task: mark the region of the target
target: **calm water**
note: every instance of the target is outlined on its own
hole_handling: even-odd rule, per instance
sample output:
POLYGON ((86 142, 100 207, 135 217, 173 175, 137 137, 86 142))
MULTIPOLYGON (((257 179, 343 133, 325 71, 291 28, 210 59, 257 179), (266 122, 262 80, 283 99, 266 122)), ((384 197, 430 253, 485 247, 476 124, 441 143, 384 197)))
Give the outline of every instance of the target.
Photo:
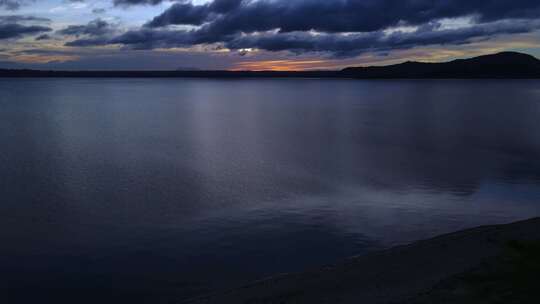
POLYGON ((0 79, 0 299, 7 304, 33 300, 81 303, 94 300, 166 303, 282 272, 298 271, 389 246, 481 224, 503 223, 540 215, 540 81, 392 81, 286 80, 42 79, 18 80, 0 79))

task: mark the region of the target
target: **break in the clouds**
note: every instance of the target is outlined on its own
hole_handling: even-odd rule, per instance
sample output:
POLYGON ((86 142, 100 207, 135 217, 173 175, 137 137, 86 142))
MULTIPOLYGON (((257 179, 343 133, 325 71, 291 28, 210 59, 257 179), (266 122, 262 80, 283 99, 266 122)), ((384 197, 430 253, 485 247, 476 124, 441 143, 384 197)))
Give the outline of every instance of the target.
POLYGON ((8 20, 7 14, 0 25, 2 36, 11 41, 34 35, 35 42, 56 40, 56 47, 65 51, 82 53, 83 48, 115 50, 118 54, 143 50, 145 54, 152 50, 175 50, 182 49, 196 52, 234 56, 240 61, 245 57, 252 57, 264 53, 265 60, 271 58, 293 60, 297 57, 326 60, 343 60, 371 54, 390 54, 406 50, 459 48, 463 53, 486 41, 498 41, 500 50, 511 48, 516 38, 527 34, 529 50, 540 38, 536 39, 540 30, 540 0, 517 0, 511 1, 489 0, 447 0, 443 1, 423 0, 179 0, 54 0, 47 1, 17 0, 0 0, 0 8, 25 12, 16 19, 8 20), (72 19, 54 13, 62 10, 66 14, 73 14, 72 19), (39 23, 40 18, 53 20, 48 24, 39 23), (32 14, 34 6, 36 14, 32 14))

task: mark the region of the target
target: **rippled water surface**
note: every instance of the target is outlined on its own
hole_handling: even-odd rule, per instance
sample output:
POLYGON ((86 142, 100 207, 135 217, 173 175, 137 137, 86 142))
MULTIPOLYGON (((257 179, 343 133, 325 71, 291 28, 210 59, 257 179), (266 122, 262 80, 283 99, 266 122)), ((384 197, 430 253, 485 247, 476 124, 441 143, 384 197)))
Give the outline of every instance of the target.
POLYGON ((158 303, 183 299, 282 272, 298 271, 389 246, 481 224, 503 223, 540 215, 540 81, 370 81, 324 80, 54 79, 0 80, 0 273, 0 297, 12 303, 38 300, 76 303, 107 300, 158 303))

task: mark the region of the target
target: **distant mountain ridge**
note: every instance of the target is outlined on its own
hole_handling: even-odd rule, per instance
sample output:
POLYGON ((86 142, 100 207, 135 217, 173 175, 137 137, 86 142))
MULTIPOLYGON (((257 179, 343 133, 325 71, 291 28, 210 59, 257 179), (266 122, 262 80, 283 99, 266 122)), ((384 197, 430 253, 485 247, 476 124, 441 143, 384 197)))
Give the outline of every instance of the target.
POLYGON ((504 52, 495 54, 481 56, 468 59, 461 59, 439 63, 429 63, 408 61, 403 63, 385 66, 357 67, 351 67, 338 71, 222 71, 186 70, 156 71, 54 71, 19 69, 0 69, 0 77, 111 77, 186 78, 190 77, 197 78, 346 78, 369 79, 447 79, 540 79, 540 60, 531 55, 515 52, 504 52))
POLYGON ((503 52, 495 54, 481 56, 468 59, 459 59, 448 62, 438 63, 428 63, 408 61, 400 64, 376 67, 352 67, 341 70, 343 74, 348 77, 359 78, 540 78, 540 60, 531 55, 515 52, 503 52))

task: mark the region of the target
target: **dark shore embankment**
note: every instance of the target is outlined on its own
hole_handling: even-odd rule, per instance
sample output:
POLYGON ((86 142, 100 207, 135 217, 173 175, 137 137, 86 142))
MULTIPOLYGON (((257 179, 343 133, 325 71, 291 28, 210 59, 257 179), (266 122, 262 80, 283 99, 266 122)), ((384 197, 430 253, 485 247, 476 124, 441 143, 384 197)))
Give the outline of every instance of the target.
POLYGON ((503 225, 486 226, 465 230, 351 259, 337 265, 299 274, 289 274, 263 280, 244 287, 226 292, 192 300, 187 303, 364 303, 461 303, 494 303, 486 297, 518 299, 511 294, 519 292, 523 299, 531 299, 526 290, 512 290, 511 286, 517 281, 517 288, 527 288, 527 284, 518 283, 532 275, 528 269, 536 269, 538 258, 534 253, 528 254, 529 247, 536 248, 540 239, 540 217, 524 221, 503 225), (523 261, 512 262, 516 255, 525 257, 523 261), (506 258, 513 247, 518 254, 510 254, 513 258, 506 258), (501 286, 509 286, 510 290, 501 290, 501 286), (514 264, 518 265, 514 272, 514 264))

